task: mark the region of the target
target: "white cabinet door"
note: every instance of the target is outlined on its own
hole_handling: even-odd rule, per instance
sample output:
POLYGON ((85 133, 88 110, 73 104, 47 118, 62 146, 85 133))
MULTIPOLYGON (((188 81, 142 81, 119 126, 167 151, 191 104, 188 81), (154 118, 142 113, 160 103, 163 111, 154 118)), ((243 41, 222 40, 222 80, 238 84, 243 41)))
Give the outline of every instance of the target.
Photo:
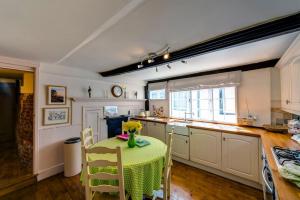
POLYGON ((259 182, 259 177, 258 172, 259 167, 258 158, 259 160, 258 153, 258 138, 254 137, 244 136, 235 134, 231 134, 223 133, 222 135, 223 139, 222 144, 222 170, 229 173, 245 178, 250 180, 259 182))
POLYGON ((282 68, 280 72, 281 84, 281 105, 283 109, 290 109, 290 93, 291 81, 290 72, 291 74, 290 66, 285 66, 287 67, 282 68))
POLYGON ((142 125, 141 135, 146 135, 147 136, 148 135, 147 126, 147 122, 145 121, 141 121, 142 125))
POLYGON ((102 111, 98 109, 86 109, 84 113, 85 116, 84 117, 83 129, 86 128, 92 128, 94 133, 94 142, 98 142, 101 138, 100 139, 101 126, 99 118, 99 113, 102 111))
POLYGON ((300 112, 300 75, 300 57, 296 58, 291 64, 291 77, 290 75, 291 83, 291 109, 296 111, 300 112))
POLYGON ((166 141, 165 136, 166 135, 165 132, 165 124, 152 122, 147 122, 147 128, 148 136, 150 136, 158 139, 164 142, 166 141))
POLYGON ((219 169, 221 169, 221 133, 219 132, 212 131, 201 129, 191 129, 190 132, 190 160, 201 164, 219 169))
POLYGON ((189 158, 189 138, 190 137, 181 135, 175 134, 173 135, 173 139, 172 154, 175 156, 188 160, 189 158))

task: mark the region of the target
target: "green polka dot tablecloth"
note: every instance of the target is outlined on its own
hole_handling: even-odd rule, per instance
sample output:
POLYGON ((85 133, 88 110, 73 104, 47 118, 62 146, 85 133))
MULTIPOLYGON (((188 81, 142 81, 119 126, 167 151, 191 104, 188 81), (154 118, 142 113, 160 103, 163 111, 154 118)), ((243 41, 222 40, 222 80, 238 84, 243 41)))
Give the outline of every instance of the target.
MULTIPOLYGON (((124 177, 125 189, 127 193, 131 196, 132 200, 142 200, 143 194, 150 196, 153 194, 153 190, 159 190, 161 185, 162 172, 164 164, 164 160, 167 148, 165 144, 159 140, 151 137, 143 136, 137 136, 137 138, 141 138, 146 140, 150 142, 150 145, 145 146, 140 148, 141 147, 128 148, 127 141, 123 141, 117 138, 113 138, 101 141, 95 144, 94 146, 101 146, 110 148, 114 148, 119 145, 122 149, 122 154, 124 173, 124 177)), ((112 161, 116 161, 116 156, 111 154, 107 154, 101 155, 91 154, 88 158, 92 160, 97 159, 102 159, 112 161)), ((116 168, 108 167, 110 168, 95 168, 91 169, 91 173, 104 172, 108 172, 112 173, 116 172, 116 168)), ((99 180, 93 180, 91 185, 108 184, 116 185, 116 182, 99 180)))

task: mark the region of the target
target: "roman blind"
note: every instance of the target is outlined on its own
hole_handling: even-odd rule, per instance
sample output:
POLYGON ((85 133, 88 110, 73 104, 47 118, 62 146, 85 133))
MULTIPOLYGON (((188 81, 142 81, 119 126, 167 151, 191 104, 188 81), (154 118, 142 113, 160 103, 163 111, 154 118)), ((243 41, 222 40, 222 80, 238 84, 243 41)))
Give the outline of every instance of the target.
POLYGON ((237 86, 241 83, 240 82, 241 71, 237 71, 233 72, 229 72, 217 74, 188 78, 176 80, 172 80, 168 82, 168 90, 171 91, 189 90, 198 89, 214 88, 219 87, 224 87, 237 86))
POLYGON ((148 89, 149 91, 156 90, 160 90, 168 88, 167 87, 167 82, 159 82, 155 83, 152 83, 148 85, 148 89))

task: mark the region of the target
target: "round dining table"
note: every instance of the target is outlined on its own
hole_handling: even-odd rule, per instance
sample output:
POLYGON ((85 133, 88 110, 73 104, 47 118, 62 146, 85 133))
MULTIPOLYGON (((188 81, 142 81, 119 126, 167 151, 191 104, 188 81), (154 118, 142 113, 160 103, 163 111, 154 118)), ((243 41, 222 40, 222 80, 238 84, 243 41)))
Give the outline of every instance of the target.
MULTIPOLYGON (((160 189, 161 183, 162 173, 164 165, 164 161, 167 149, 167 145, 161 141, 155 138, 146 136, 140 136, 140 135, 135 137, 138 139, 142 139, 147 141, 151 144, 141 147, 136 146, 133 148, 129 148, 126 141, 121 140, 117 138, 112 138, 104 140, 94 144, 93 147, 101 146, 103 147, 114 148, 120 146, 122 150, 122 157, 124 176, 124 183, 126 192, 130 195, 132 200, 143 200, 143 194, 150 196, 152 196, 154 190, 160 189)), ((91 160, 102 159, 112 161, 116 161, 116 156, 111 154, 104 154, 100 155, 92 154, 87 157, 91 160)), ((93 168, 91 172, 93 173, 102 172, 108 172, 112 173, 116 172, 116 168, 110 167, 104 168, 93 168)), ((115 185, 117 182, 98 180, 93 180, 92 185, 107 184, 111 184, 115 185)))

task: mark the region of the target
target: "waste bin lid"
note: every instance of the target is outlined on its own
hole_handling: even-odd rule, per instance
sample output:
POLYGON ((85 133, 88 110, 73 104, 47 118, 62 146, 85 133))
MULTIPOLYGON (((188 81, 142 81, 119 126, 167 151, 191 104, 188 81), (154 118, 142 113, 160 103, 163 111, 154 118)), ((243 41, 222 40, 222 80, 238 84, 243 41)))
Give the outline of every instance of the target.
POLYGON ((64 141, 64 144, 72 144, 77 143, 81 141, 80 137, 72 137, 74 138, 70 138, 64 141))

